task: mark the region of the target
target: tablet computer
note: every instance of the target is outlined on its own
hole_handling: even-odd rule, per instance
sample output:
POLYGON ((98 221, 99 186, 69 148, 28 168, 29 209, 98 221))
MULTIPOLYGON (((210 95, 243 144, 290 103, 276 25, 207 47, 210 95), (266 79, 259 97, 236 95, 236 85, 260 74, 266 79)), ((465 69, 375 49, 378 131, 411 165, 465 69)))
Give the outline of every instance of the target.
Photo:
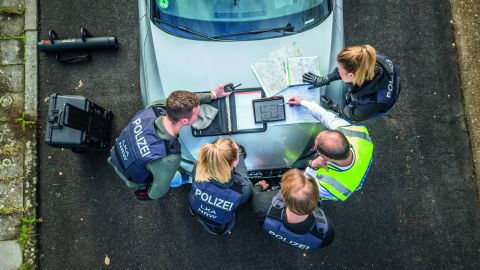
POLYGON ((283 96, 274 96, 276 97, 258 99, 252 100, 255 120, 255 123, 262 123, 285 120, 285 102, 283 96))

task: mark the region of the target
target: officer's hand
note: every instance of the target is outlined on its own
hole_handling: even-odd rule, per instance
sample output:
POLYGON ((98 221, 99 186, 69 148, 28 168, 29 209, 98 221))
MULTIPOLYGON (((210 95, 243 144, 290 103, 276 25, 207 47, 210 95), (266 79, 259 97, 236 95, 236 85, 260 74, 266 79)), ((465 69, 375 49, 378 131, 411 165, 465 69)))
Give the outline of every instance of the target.
POLYGON ((224 86, 225 88, 226 83, 224 83, 219 85, 214 89, 210 92, 212 99, 217 99, 222 98, 231 94, 231 92, 225 92, 224 86))
POLYGON ((335 111, 336 111, 338 104, 335 104, 329 97, 325 96, 321 96, 320 102, 322 107, 328 110, 335 111))
POLYGON ((296 96, 293 97, 287 101, 287 104, 296 106, 301 105, 302 99, 300 97, 296 96))
POLYGON ((314 168, 312 169, 317 169, 321 167, 325 169, 327 171, 329 170, 327 164, 328 160, 327 160, 321 156, 320 156, 315 159, 310 161, 309 163, 309 167, 314 168))
POLYGON ((318 76, 311 72, 309 72, 304 74, 303 74, 302 78, 304 82, 314 84, 307 89, 310 89, 317 88, 329 84, 328 78, 324 76, 318 76))
POLYGON ((265 180, 259 180, 261 181, 257 181, 259 182, 257 183, 261 185, 263 190, 266 191, 264 190, 268 189, 269 185, 265 180))

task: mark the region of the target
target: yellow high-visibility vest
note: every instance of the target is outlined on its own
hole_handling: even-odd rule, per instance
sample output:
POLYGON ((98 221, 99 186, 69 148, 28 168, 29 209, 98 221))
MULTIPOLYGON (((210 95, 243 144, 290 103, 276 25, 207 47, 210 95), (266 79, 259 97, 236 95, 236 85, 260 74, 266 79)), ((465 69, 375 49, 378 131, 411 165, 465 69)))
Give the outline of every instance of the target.
POLYGON ((317 178, 317 183, 329 192, 332 196, 326 196, 320 199, 331 200, 344 201, 355 191, 361 188, 369 170, 372 161, 373 151, 373 144, 367 128, 362 125, 353 125, 349 126, 341 127, 337 129, 337 130, 345 135, 355 154, 353 165, 348 169, 342 171, 335 167, 328 164, 329 171, 324 168, 320 168, 316 170, 317 178))

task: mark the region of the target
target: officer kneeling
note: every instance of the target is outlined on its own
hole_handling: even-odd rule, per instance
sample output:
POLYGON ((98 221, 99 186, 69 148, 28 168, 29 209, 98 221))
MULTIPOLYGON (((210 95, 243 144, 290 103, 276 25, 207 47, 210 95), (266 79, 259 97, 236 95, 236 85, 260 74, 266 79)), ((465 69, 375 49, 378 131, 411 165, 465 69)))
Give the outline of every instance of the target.
POLYGON ((232 139, 226 138, 220 138, 212 143, 203 145, 199 151, 198 160, 193 170, 192 175, 194 180, 192 184, 192 189, 189 195, 189 205, 191 213, 204 228, 209 232, 213 234, 220 235, 228 233, 233 227, 235 223, 235 210, 242 204, 246 202, 251 195, 252 191, 252 184, 248 177, 248 172, 244 162, 245 154, 243 147, 237 145, 232 139))
POLYGON ((263 229, 270 235, 276 239, 283 242, 303 250, 312 250, 330 245, 334 237, 334 231, 332 225, 328 222, 323 210, 318 207, 319 199, 319 191, 315 181, 307 177, 299 169, 291 169, 282 176, 281 191, 265 191, 268 187, 268 183, 263 180, 259 181, 253 188, 252 207, 259 222, 263 224, 263 229))

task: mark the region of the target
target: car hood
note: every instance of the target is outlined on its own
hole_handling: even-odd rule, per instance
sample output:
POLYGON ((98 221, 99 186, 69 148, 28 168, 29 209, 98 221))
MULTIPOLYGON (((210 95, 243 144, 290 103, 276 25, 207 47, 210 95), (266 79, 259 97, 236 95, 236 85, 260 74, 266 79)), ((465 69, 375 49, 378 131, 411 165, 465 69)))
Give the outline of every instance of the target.
POLYGON ((159 97, 168 96, 171 91, 185 89, 198 92, 211 90, 220 83, 225 82, 242 83, 243 88, 258 87, 259 83, 250 67, 254 62, 281 47, 293 44, 302 50, 304 56, 320 56, 321 70, 324 75, 328 72, 330 63, 332 29, 333 13, 317 27, 297 34, 263 40, 222 42, 214 41, 201 41, 182 38, 166 33, 151 22, 150 23, 152 37, 156 60, 163 90, 163 93, 149 93, 149 102, 159 97))
MULTIPOLYGON (((329 17, 320 24, 312 29, 297 34, 264 40, 222 42, 208 41, 199 41, 181 38, 166 33, 150 22, 151 32, 161 85, 161 89, 148 89, 148 102, 166 97, 174 90, 187 90, 195 92, 202 92, 209 91, 219 84, 225 82, 242 83, 242 88, 248 88, 259 87, 259 83, 250 67, 255 61, 284 46, 293 45, 302 50, 304 56, 320 56, 321 73, 325 74, 329 71, 331 57, 333 12, 329 17)), ((247 153, 246 164, 249 170, 281 168, 290 167, 305 155, 306 150, 312 142, 313 138, 323 127, 317 123, 306 123, 277 126, 268 126, 266 132, 231 135, 232 138, 245 147, 247 153)), ((182 157, 186 160, 195 161, 201 145, 212 141, 215 137, 192 137, 191 127, 184 127, 180 134, 182 146, 182 157)), ((182 163, 183 167, 189 166, 182 163)))

